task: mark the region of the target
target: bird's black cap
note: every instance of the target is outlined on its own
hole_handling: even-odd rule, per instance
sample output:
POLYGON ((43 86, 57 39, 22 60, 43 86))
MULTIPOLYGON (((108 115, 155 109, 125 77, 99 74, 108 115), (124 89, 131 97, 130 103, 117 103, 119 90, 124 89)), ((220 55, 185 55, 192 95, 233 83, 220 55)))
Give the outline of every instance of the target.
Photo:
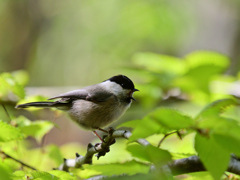
POLYGON ((137 91, 137 88, 136 90, 133 83, 127 76, 121 75, 116 75, 118 76, 114 76, 109 79, 107 79, 118 84, 123 88, 126 89, 130 89, 134 91, 137 91))

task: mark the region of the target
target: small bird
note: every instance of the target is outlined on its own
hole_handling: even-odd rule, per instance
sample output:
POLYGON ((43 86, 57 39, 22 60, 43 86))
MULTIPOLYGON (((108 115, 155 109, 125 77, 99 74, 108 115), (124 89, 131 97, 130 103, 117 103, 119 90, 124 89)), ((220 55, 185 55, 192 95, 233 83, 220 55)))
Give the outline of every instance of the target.
POLYGON ((95 130, 100 130, 106 132, 103 128, 110 124, 114 121, 120 118, 130 106, 133 99, 135 102, 135 100, 132 96, 135 91, 139 91, 135 88, 134 83, 126 76, 122 75, 118 75, 110 78, 100 83, 75 90, 53 97, 47 100, 53 100, 58 99, 55 101, 31 102, 29 103, 17 105, 16 108, 41 107, 39 108, 56 108, 67 112, 72 120, 85 130, 90 130, 99 137, 102 142, 102 140, 95 130))

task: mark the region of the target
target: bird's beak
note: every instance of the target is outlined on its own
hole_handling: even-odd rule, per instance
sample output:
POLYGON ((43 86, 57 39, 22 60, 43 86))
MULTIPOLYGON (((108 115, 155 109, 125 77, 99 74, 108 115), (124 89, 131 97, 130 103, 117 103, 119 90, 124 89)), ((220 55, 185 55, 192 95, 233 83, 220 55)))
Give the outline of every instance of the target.
POLYGON ((133 100, 136 101, 136 99, 132 97, 129 97, 133 100))
POLYGON ((133 100, 135 101, 137 100, 133 97, 129 97, 133 100))
MULTIPOLYGON (((133 89, 131 94, 133 94, 133 92, 138 91, 140 90, 137 89, 133 89)), ((137 100, 131 96, 130 98, 135 101, 137 100)))

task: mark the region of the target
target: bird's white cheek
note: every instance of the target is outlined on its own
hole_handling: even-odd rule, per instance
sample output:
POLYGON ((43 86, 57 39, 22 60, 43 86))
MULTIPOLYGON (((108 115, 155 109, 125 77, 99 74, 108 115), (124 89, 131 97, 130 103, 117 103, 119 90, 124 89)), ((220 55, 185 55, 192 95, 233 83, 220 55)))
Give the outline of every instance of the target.
POLYGON ((124 90, 120 85, 110 81, 104 81, 106 82, 102 82, 101 84, 104 88, 110 92, 111 92, 116 95, 118 95, 122 93, 123 93, 124 90))

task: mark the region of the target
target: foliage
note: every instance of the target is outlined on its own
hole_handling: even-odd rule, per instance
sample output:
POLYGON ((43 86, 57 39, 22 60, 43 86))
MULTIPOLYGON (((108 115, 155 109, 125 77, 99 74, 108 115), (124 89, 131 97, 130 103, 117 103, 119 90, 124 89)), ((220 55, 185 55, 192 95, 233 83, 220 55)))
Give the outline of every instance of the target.
POLYGON ((218 53, 206 51, 198 51, 189 54, 181 59, 169 56, 150 53, 139 53, 134 56, 132 60, 134 67, 127 68, 131 73, 135 74, 141 83, 137 84, 140 88, 142 93, 137 94, 147 107, 155 105, 161 100, 170 96, 178 96, 189 99, 194 102, 202 105, 220 98, 229 97, 228 92, 232 82, 236 81, 236 77, 226 75, 222 74, 228 69, 229 61, 227 57, 218 53), (213 87, 217 81, 219 83, 224 86, 220 90, 213 87), (147 96, 149 98, 143 98, 147 96))
POLYGON ((18 71, 20 72, 15 72, 11 74, 9 73, 2 73, 0 76, 0 84, 1 82, 0 91, 0 96, 1 100, 3 100, 7 99, 7 95, 11 92, 12 94, 17 96, 19 98, 24 98, 25 96, 24 88, 23 88, 26 83, 27 75, 23 72, 25 71, 18 71))
MULTIPOLYGON (((166 169, 164 169, 164 165, 174 159, 181 157, 187 157, 194 154, 199 156, 208 172, 206 173, 189 173, 187 179, 193 178, 200 179, 206 177, 209 179, 220 179, 223 175, 228 165, 231 153, 234 153, 239 156, 240 142, 240 129, 239 118, 233 113, 239 111, 239 104, 238 100, 229 94, 227 90, 216 93, 216 89, 212 86, 215 82, 222 83, 230 88, 234 81, 237 81, 237 77, 229 76, 223 74, 229 64, 228 58, 218 53, 201 51, 192 53, 181 59, 164 55, 160 55, 151 53, 141 53, 136 55, 133 59, 133 67, 126 70, 137 76, 138 84, 136 85, 140 90, 138 97, 140 104, 139 108, 143 108, 152 109, 143 118, 126 122, 118 126, 132 128, 132 135, 128 141, 118 141, 111 147, 111 151, 104 157, 99 160, 93 159, 93 165, 84 165, 82 169, 73 169, 70 173, 53 170, 51 168, 59 166, 62 162, 62 158, 66 156, 70 149, 75 151, 73 147, 67 144, 65 148, 52 145, 44 148, 46 153, 42 153, 41 149, 37 148, 33 149, 29 148, 29 144, 26 138, 30 136, 40 142, 45 134, 55 126, 52 122, 40 120, 33 122, 23 116, 14 117, 14 115, 10 113, 10 121, 3 118, 0 122, 0 147, 3 154, 7 154, 37 168, 36 172, 26 167, 20 169, 20 164, 13 159, 6 156, 4 160, 0 163, 0 177, 7 179, 26 179, 26 177, 33 179, 67 179, 88 178, 92 176, 101 175, 116 179, 157 179, 161 176, 163 178, 173 179, 166 169), (183 141, 190 137, 192 138, 194 151, 190 151, 186 146, 182 147, 177 143, 183 141), (143 147, 134 141, 140 138, 146 138, 153 144, 143 147), (163 136, 175 132, 176 136, 173 135, 163 140, 163 136), (195 108, 195 113, 184 107, 188 107, 195 108), (156 172, 151 169, 153 165, 157 170, 156 172), (167 102, 163 108, 161 102, 167 102), (177 89, 176 93, 171 93, 177 89), (174 97, 176 101, 171 100, 174 97)), ((4 73, 0 75, 0 99, 3 104, 9 101, 16 102, 16 98, 22 102, 26 101, 30 97, 25 97, 24 87, 26 84, 26 73, 21 72, 16 77, 15 73, 4 73)), ((81 151, 82 148, 78 146, 76 151, 81 151)))

